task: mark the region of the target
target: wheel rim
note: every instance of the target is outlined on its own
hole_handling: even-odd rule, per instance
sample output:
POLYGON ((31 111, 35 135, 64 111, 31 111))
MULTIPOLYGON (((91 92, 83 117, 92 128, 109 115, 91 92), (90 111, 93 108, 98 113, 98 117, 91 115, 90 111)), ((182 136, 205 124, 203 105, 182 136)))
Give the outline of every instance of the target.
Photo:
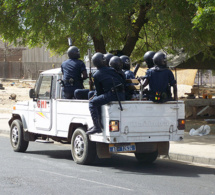
POLYGON ((75 155, 80 158, 80 156, 81 158, 84 152, 84 140, 82 136, 80 135, 79 135, 75 138, 74 143, 75 155))
POLYGON ((12 143, 15 147, 18 143, 18 130, 17 126, 14 126, 12 130, 11 141, 12 139, 12 143))

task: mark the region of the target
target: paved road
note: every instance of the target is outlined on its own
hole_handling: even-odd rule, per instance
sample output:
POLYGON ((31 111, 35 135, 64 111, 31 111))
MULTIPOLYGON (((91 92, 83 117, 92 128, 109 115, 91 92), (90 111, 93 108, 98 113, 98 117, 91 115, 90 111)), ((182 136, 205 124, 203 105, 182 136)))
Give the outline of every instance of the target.
POLYGON ((8 132, 10 128, 8 124, 9 119, 11 118, 12 114, 5 113, 5 114, 0 113, 0 132, 2 133, 6 132, 4 133, 8 133, 8 132))
POLYGON ((76 165, 72 159, 69 145, 53 144, 44 144, 31 142, 26 153, 19 153, 13 152, 9 141, 9 137, 0 135, 0 152, 1 156, 0 165, 0 194, 9 195, 21 195, 26 194, 30 195, 39 194, 50 194, 54 195, 65 194, 120 194, 169 194, 187 194, 191 195, 202 194, 213 194, 215 191, 215 169, 211 167, 196 166, 187 163, 183 163, 166 159, 160 159, 151 165, 145 165, 139 164, 133 156, 116 155, 111 159, 99 160, 92 166, 76 165))

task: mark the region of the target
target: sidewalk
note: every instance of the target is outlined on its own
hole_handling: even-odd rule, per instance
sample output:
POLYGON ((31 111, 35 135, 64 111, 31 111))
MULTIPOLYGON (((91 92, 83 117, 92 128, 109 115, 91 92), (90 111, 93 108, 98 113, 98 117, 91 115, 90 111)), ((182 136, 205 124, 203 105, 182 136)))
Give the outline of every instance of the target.
POLYGON ((9 135, 10 128, 9 127, 8 122, 12 115, 13 114, 5 114, 7 113, 4 114, 0 113, 0 134, 8 134, 9 135))
MULTIPOLYGON (((175 160, 184 161, 192 163, 198 163, 210 165, 215 165, 215 135, 195 136, 190 136, 188 132, 185 132, 184 140, 179 142, 170 142, 170 148, 169 155, 170 159, 175 160)), ((5 134, 9 135, 9 131, 10 129, 8 125, 8 120, 10 119, 11 115, 12 114, 0 114, 0 135, 5 134)))
POLYGON ((170 142, 170 149, 169 153, 170 159, 184 161, 194 163, 198 163, 210 165, 215 165, 215 135, 196 136, 190 136, 188 132, 185 132, 184 140, 180 142, 170 142))

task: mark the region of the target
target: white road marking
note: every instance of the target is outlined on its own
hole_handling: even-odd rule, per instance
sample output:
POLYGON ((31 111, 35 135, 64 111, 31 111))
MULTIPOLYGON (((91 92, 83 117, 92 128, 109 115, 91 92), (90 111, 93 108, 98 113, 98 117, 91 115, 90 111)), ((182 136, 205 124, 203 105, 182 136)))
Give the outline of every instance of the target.
POLYGON ((119 186, 112 185, 99 182, 95 181, 87 180, 89 179, 80 178, 73 176, 65 175, 54 172, 52 172, 44 170, 40 170, 40 171, 56 175, 64 177, 73 178, 88 182, 95 183, 95 184, 104 185, 109 187, 116 188, 129 191, 133 191, 133 189, 126 188, 119 186))

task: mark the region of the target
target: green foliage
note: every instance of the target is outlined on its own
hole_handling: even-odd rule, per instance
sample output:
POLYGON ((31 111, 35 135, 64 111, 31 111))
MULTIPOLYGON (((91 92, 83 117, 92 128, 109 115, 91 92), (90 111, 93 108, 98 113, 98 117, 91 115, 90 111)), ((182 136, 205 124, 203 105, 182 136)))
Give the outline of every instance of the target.
POLYGON ((74 45, 80 48, 82 56, 87 53, 88 48, 94 49, 94 51, 98 49, 95 43, 95 37, 99 40, 98 45, 104 44, 105 51, 118 50, 122 50, 128 53, 124 53, 132 57, 133 61, 140 60, 146 51, 151 50, 157 51, 163 49, 170 53, 177 53, 179 48, 183 48, 187 53, 192 55, 200 50, 206 50, 207 46, 214 45, 215 41, 214 33, 215 13, 215 0, 72 0, 68 1, 64 0, 0 0, 0 34, 2 38, 18 45, 24 45, 30 47, 45 45, 55 53, 64 54, 68 47, 67 38, 71 37, 74 45), (131 47, 132 54, 127 50, 131 47))

